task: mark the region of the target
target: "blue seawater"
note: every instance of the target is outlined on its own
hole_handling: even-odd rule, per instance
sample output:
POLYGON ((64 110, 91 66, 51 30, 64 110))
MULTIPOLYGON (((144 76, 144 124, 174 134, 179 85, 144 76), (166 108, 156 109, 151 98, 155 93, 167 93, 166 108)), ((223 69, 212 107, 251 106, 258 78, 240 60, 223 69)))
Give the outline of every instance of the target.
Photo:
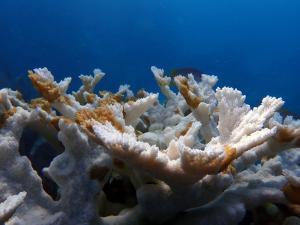
POLYGON ((97 88, 116 91, 120 84, 127 83, 135 90, 142 88, 152 91, 158 91, 150 70, 152 64, 169 71, 175 68, 190 67, 199 69, 205 73, 219 75, 219 86, 231 86, 240 89, 247 97, 247 102, 256 106, 265 95, 280 96, 286 101, 285 108, 292 112, 300 113, 300 0, 154 0, 0 0, 0 87, 8 86, 20 89, 28 96, 35 94, 26 76, 28 69, 45 66, 55 74, 58 80, 66 76, 73 76, 72 89, 78 88, 80 82, 76 77, 81 73, 86 74, 92 72, 92 68, 99 67, 108 74, 97 88))

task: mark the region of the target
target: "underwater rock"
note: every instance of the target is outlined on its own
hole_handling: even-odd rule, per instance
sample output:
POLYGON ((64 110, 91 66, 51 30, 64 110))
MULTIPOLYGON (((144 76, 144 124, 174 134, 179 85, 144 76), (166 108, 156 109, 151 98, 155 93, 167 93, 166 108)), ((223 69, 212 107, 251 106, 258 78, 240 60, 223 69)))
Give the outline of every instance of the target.
POLYGON ((266 214, 281 214, 279 204, 290 210, 285 223, 298 222, 300 186, 300 121, 288 116, 284 118, 277 112, 284 103, 281 98, 265 97, 259 106, 252 108, 245 103, 245 97, 239 90, 227 87, 214 89, 218 77, 201 74, 201 79, 195 79, 193 75, 169 77, 165 76, 163 70, 153 67, 151 69, 162 93, 166 98, 166 102, 159 102, 158 94, 141 91, 135 96, 128 85, 121 85, 117 94, 106 91, 94 92, 96 86, 105 74, 99 69, 94 70, 94 76, 80 75, 83 87, 69 95, 68 90, 71 77, 57 83, 48 68, 36 69, 28 73, 34 87, 40 92, 41 97, 27 102, 17 92, 7 88, 0 91, 0 221, 8 225, 87 225, 91 224, 106 225, 177 224, 198 224, 231 225, 238 224, 258 207, 269 206, 266 214), (35 132, 36 141, 29 137, 22 138, 26 127, 35 132), (178 93, 174 92, 170 87, 173 78, 178 89, 178 93), (47 156, 48 160, 42 157, 41 152, 47 156))

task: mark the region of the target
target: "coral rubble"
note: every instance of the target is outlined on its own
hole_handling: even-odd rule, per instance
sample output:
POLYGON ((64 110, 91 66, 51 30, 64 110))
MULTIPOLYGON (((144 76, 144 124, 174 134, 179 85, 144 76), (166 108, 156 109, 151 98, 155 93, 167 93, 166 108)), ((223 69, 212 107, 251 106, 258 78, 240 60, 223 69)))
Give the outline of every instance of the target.
MULTIPOLYGON (((25 102, 19 92, 7 88, 0 91, 0 222, 9 225, 129 225, 165 224, 169 223, 178 225, 193 224, 238 224, 249 211, 270 204, 269 208, 280 204, 293 212, 294 216, 300 216, 300 122, 289 116, 284 119, 277 111, 284 104, 282 99, 268 96, 263 99, 260 106, 252 108, 245 103, 245 96, 238 90, 226 87, 213 89, 218 80, 216 76, 202 75, 201 81, 196 81, 192 75, 175 77, 174 81, 179 91, 175 93, 170 87, 173 78, 165 76, 163 70, 153 67, 151 69, 162 93, 165 97, 165 102, 159 102, 158 95, 141 90, 135 96, 128 85, 121 86, 116 94, 108 91, 94 92, 95 87, 105 74, 97 68, 91 76, 81 75, 82 86, 77 92, 67 93, 71 78, 67 78, 58 83, 47 68, 29 70, 29 76, 34 86, 40 93, 40 98, 25 102), (26 155, 21 155, 19 149, 20 142, 24 129, 32 129, 52 146, 49 151, 56 151, 54 159, 40 171, 33 170, 34 161, 30 161, 26 155), (47 193, 47 186, 40 173, 57 184, 55 196, 47 193)), ((298 217, 285 217, 280 222, 288 224, 293 220, 299 223, 298 217)), ((27 152, 36 153, 39 149, 27 152)))

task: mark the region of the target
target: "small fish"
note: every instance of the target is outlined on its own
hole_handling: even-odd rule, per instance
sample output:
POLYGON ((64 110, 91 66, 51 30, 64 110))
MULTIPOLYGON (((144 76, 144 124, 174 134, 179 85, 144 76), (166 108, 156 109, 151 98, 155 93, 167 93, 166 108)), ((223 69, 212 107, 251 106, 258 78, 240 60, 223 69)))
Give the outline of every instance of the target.
POLYGON ((184 68, 178 68, 171 70, 171 73, 170 71, 169 75, 173 80, 175 76, 180 75, 185 76, 183 77, 188 77, 189 74, 193 74, 194 78, 196 82, 200 82, 201 80, 202 75, 203 73, 199 70, 195 68, 186 67, 184 68))

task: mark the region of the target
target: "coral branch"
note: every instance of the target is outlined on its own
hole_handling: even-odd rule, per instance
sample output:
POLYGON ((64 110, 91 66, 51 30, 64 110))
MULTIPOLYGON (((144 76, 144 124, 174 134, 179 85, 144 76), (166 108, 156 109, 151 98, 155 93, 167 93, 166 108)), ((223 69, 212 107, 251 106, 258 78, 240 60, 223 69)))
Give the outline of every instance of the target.
MULTIPOLYGON (((274 205, 278 204, 291 214, 299 215, 300 193, 300 120, 295 120, 290 116, 283 118, 277 111, 283 104, 282 99, 268 96, 264 98, 259 106, 252 108, 245 103, 245 97, 239 90, 227 87, 214 89, 218 77, 202 74, 200 80, 194 78, 193 74, 170 77, 164 75, 164 71, 153 66, 151 69, 161 91, 166 97, 165 101, 159 102, 158 95, 141 90, 136 95, 129 89, 130 85, 121 85, 116 93, 95 90, 98 82, 103 78, 104 73, 96 68, 92 76, 80 75, 82 86, 71 94, 67 93, 71 78, 66 78, 58 83, 48 68, 40 68, 28 72, 33 85, 39 92, 41 97, 26 102, 18 91, 7 89, 0 90, 0 222, 9 225, 89 225, 105 225, 204 224, 223 224, 237 225, 250 210, 254 211, 266 203, 274 205), (170 86, 175 82, 179 92, 175 92, 170 86)), ((290 222, 293 218, 281 218, 279 223, 290 222)))

